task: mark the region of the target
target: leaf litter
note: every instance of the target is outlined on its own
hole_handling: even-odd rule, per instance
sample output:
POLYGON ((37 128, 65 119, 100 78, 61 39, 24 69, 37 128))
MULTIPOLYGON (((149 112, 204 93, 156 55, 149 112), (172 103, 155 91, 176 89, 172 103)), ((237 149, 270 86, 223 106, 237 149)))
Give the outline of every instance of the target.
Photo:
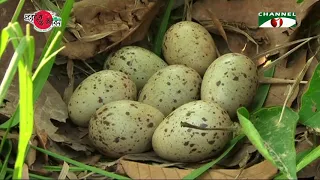
POLYGON ((66 47, 60 54, 72 59, 78 59, 85 60, 103 52, 107 51, 122 42, 122 45, 129 44, 139 41, 144 37, 152 21, 151 21, 158 11, 162 1, 155 2, 130 0, 124 0, 120 1, 116 0, 83 0, 74 4, 73 13, 74 23, 78 26, 74 28, 70 27, 70 31, 76 39, 73 38, 64 44, 66 47))
MULTIPOLYGON (((286 29, 287 34, 280 32, 280 29, 257 29, 255 20, 256 14, 250 17, 248 14, 253 14, 257 9, 261 10, 258 4, 238 1, 217 1, 212 4, 206 6, 200 3, 209 3, 209 1, 201 0, 192 5, 192 12, 195 19, 207 27, 210 32, 221 35, 232 51, 244 53, 252 56, 257 54, 256 45, 259 44, 259 50, 265 50, 270 49, 281 43, 290 41, 294 36, 294 31, 286 29), (247 8, 238 8, 239 11, 226 14, 223 8, 230 7, 236 7, 241 5, 242 7, 246 4, 247 8), (208 18, 208 11, 216 12, 208 18), (199 6, 208 8, 204 10, 200 10, 199 6), (207 23, 213 19, 214 23, 207 23), (244 15, 248 17, 241 17, 244 15)), ((65 33, 69 35, 70 41, 66 42, 67 48, 62 54, 71 59, 79 59, 86 60, 117 45, 121 46, 139 41, 144 37, 157 11, 151 16, 148 16, 147 20, 143 19, 156 5, 147 1, 141 5, 141 14, 137 13, 136 9, 131 9, 133 0, 126 4, 129 8, 129 12, 106 12, 120 23, 113 29, 99 33, 95 31, 82 31, 90 29, 89 24, 96 21, 89 22, 87 14, 78 14, 75 10, 75 23, 84 24, 84 25, 65 33), (87 48, 88 52, 79 52, 79 47, 83 47, 87 48), (136 15, 139 19, 132 19, 132 13, 136 15), (97 40, 108 40, 104 42, 97 40), (128 26, 124 28, 123 24, 128 26)), ((37 141, 33 141, 33 145, 40 145, 60 154, 70 157, 79 157, 73 153, 76 151, 91 152, 92 150, 86 139, 86 132, 85 130, 74 127, 66 121, 66 117, 61 115, 61 120, 55 112, 51 114, 43 116, 46 120, 45 125, 38 125, 36 129, 37 141), (79 136, 84 138, 77 138, 79 136)), ((150 154, 142 153, 144 154, 128 155, 123 157, 117 161, 106 162, 104 167, 111 167, 117 165, 118 172, 121 172, 133 178, 143 178, 147 179, 160 177, 164 178, 177 177, 181 178, 193 171, 182 164, 166 162, 150 154), (153 165, 139 162, 145 162, 153 162, 153 165), (162 164, 157 166, 154 162, 162 164)), ((217 177, 230 179, 233 178, 271 178, 276 172, 276 168, 269 161, 264 161, 245 169, 211 169, 203 175, 204 179, 208 178, 217 177)), ((291 59, 283 61, 284 67, 278 66, 274 77, 293 79, 299 70, 305 66, 307 52, 305 50, 298 51, 291 59), (290 63, 294 64, 288 68, 285 65, 290 63)), ((248 144, 241 147, 226 166, 233 166, 238 165, 243 168, 251 156, 249 152, 254 153, 256 148, 248 144)), ((70 65, 67 72, 70 83, 68 88, 64 90, 65 94, 63 100, 59 97, 60 103, 69 99, 73 83, 73 65, 70 65)), ((85 0, 78 6, 78 12, 84 12, 84 4, 93 4, 94 10, 89 13, 105 12, 95 5, 100 1, 98 0, 90 2, 85 0)), ((306 15, 307 11, 302 11, 314 3, 312 0, 302 4, 301 12, 297 12, 298 23, 306 15)), ((279 10, 284 11, 288 8, 292 11, 294 3, 290 4, 284 1, 279 10)), ((283 104, 275 102, 276 97, 267 102, 270 106, 283 104)), ((262 127, 260 130, 258 125, 254 123, 263 139, 266 138, 262 127)), ((77 175, 77 178, 93 177, 92 174, 77 175)), ((15 110, 13 101, 8 101, 7 106, 15 110)), ((53 97, 57 97, 57 91, 50 85, 49 91, 55 92, 53 97)), ((298 93, 295 92, 289 103, 291 105, 298 93)), ((75 174, 64 173, 63 177, 69 176, 74 178, 75 174)), ((279 90, 274 93, 286 97, 286 95, 279 90)), ((34 154, 30 153, 30 162, 34 161, 34 154)), ((287 84, 281 85, 283 90, 287 88, 287 84)), ((113 5, 119 2, 107 1, 113 5)), ((8 111, 6 115, 10 116, 12 114, 8 111)), ((275 85, 272 83, 270 92, 275 85)), ((314 71, 308 70, 309 74, 314 71)), ((44 106, 49 102, 45 101, 44 106)), ((270 154, 277 157, 277 154, 270 154)), ((261 1, 265 4, 269 2, 261 1)), ((281 51, 285 52, 285 48, 281 51)), ((47 109, 40 109, 43 111, 47 109)))

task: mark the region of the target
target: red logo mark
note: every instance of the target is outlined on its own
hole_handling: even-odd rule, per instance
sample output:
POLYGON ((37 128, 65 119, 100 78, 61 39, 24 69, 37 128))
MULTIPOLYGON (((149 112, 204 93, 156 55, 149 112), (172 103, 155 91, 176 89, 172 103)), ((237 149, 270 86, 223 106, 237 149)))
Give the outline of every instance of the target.
POLYGON ((38 29, 45 30, 49 28, 50 28, 51 25, 53 21, 53 17, 52 17, 51 13, 45 10, 41 10, 37 12, 34 17, 34 24, 38 29))
POLYGON ((283 23, 283 20, 280 18, 273 18, 271 21, 271 25, 274 27, 281 27, 283 23))

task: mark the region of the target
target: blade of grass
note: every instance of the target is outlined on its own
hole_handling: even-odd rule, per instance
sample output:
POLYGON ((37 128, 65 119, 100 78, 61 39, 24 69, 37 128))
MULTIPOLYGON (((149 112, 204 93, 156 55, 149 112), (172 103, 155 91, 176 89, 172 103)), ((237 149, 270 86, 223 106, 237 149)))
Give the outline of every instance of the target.
MULTIPOLYGON (((6 153, 5 159, 2 165, 0 173, 0 179, 4 179, 5 177, 7 172, 6 171, 8 163, 11 153, 12 148, 12 144, 11 141, 6 141, 6 143, 8 147, 6 149, 7 152, 6 153)), ((2 141, 4 141, 3 139, 2 141)))
POLYGON ((25 0, 20 0, 19 3, 20 4, 18 4, 13 16, 12 15, 11 23, 13 23, 17 21, 23 7, 25 0))
POLYGON ((1 58, 6 48, 9 41, 9 34, 7 28, 9 27, 4 28, 1 32, 0 47, 0 61, 1 59, 1 58))
POLYGON ((3 101, 6 95, 12 81, 16 73, 17 68, 19 59, 21 59, 26 48, 27 48, 26 43, 26 38, 23 38, 21 42, 14 53, 10 61, 9 65, 3 78, 2 82, 0 86, 0 107, 3 103, 3 101))
MULTIPOLYGON (((250 110, 251 112, 255 112, 256 111, 263 107, 263 105, 268 95, 269 90, 270 88, 270 84, 260 84, 256 94, 254 97, 250 110)), ((274 73, 275 67, 272 67, 272 68, 264 72, 264 77, 273 77, 274 73)))
POLYGON ((189 174, 182 178, 185 180, 194 179, 195 179, 202 175, 202 174, 208 170, 213 166, 223 159, 233 148, 241 139, 245 137, 245 135, 244 134, 240 134, 229 142, 227 146, 228 148, 216 159, 204 165, 197 169, 196 169, 189 174))
POLYGON ((168 0, 168 1, 167 5, 166 10, 162 18, 162 19, 159 30, 158 30, 155 41, 153 50, 155 54, 157 54, 160 58, 161 54, 163 39, 164 35, 167 29, 168 23, 170 16, 172 8, 174 4, 174 0, 168 0))
MULTIPOLYGON (((53 180, 53 178, 47 177, 42 176, 30 173, 29 174, 30 178, 32 178, 42 180, 53 180)), ((14 170, 10 168, 5 169, 7 170, 7 173, 13 174, 14 170)))
POLYGON ((71 159, 55 153, 51 152, 35 146, 31 145, 30 146, 30 147, 36 150, 46 154, 48 155, 56 158, 66 162, 85 169, 92 172, 108 177, 115 179, 130 179, 130 178, 116 174, 109 172, 103 170, 98 168, 87 165, 77 161, 71 159))
MULTIPOLYGON (((62 23, 61 27, 54 28, 48 39, 43 51, 42 55, 41 55, 39 63, 44 59, 45 54, 51 54, 51 52, 47 52, 50 45, 51 45, 52 41, 58 32, 59 32, 63 33, 65 29, 67 22, 69 19, 69 15, 73 6, 74 0, 69 0, 65 2, 65 3, 61 13, 62 23)), ((33 89, 34 96, 33 94, 34 102, 38 99, 50 73, 52 67, 54 63, 55 57, 53 57, 50 61, 43 66, 41 70, 38 74, 34 79, 33 83, 34 91, 33 89)), ((16 126, 19 122, 19 112, 20 106, 18 106, 15 112, 11 118, 10 119, 10 120, 0 125, 0 129, 6 129, 10 126, 11 127, 16 126)), ((59 37, 53 46, 52 51, 56 51, 56 49, 60 48, 60 44, 63 36, 59 36, 59 37)))
MULTIPOLYGON (((24 163, 26 151, 28 146, 28 143, 31 137, 33 130, 33 119, 34 115, 33 106, 33 94, 32 71, 32 66, 33 56, 28 56, 32 59, 20 59, 18 64, 19 80, 19 93, 20 115, 19 137, 18 150, 17 156, 14 168, 13 179, 22 179, 22 168, 24 163)), ((29 36, 30 32, 30 24, 27 24, 27 34, 26 38, 27 42, 27 46, 34 52, 34 45, 30 39, 33 39, 29 36)))
MULTIPOLYGON (((43 166, 44 169, 48 171, 55 171, 60 172, 62 170, 62 166, 43 166)), ((84 171, 87 169, 80 167, 69 167, 69 171, 72 172, 80 171, 84 171)))
MULTIPOLYGON (((8 29, 9 37, 13 37, 10 39, 13 41, 11 41, 13 45, 15 51, 15 53, 19 45, 20 40, 23 39, 22 29, 21 28, 19 24, 19 23, 15 22, 17 23, 9 23, 7 27, 8 29)), ((2 152, 4 146, 5 140, 6 140, 8 135, 11 128, 10 128, 13 123, 13 119, 11 117, 8 123, 8 120, 7 122, 9 125, 9 127, 7 128, 0 145, 0 152, 2 152)), ((23 52, 22 56, 24 56, 25 55, 23 52)), ((23 51, 25 52, 24 49, 23 51)), ((24 57, 20 57, 22 58, 24 57)), ((15 112, 14 114, 16 114, 15 112)))

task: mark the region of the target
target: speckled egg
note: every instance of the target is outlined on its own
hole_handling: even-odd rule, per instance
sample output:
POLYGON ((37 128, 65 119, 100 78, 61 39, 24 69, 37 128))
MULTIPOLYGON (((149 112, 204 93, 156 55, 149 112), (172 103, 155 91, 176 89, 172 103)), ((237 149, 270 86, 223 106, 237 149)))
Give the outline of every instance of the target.
POLYGON ((167 63, 171 65, 174 64, 183 64, 195 69, 202 77, 209 66, 217 57, 216 48, 215 43, 209 32, 201 25, 197 23, 190 21, 182 21, 173 25, 169 28, 165 34, 163 43, 162 48, 164 57, 167 63))
POLYGON ((91 119, 89 125, 89 138, 93 144, 100 152, 108 157, 117 158, 127 154, 140 153, 150 150, 152 147, 152 136, 156 128, 164 118, 164 116, 158 109, 146 104, 129 100, 120 100, 118 101, 111 102, 99 108, 91 119))
POLYGON ((136 83, 138 91, 142 88, 150 77, 157 71, 167 66, 168 66, 166 62, 152 52, 148 50, 141 47, 135 46, 126 46, 111 54, 106 61, 104 67, 106 69, 115 70, 123 72, 126 74, 136 83))
POLYGON ((158 71, 150 78, 144 87, 141 91, 139 95, 138 101, 148 104, 158 109, 166 116, 174 110, 180 106, 188 102, 200 99, 200 91, 201 83, 202 79, 198 73, 193 69, 184 65, 171 65, 158 71))
POLYGON ((181 126, 181 122, 186 122, 193 125, 204 128, 230 128, 233 123, 225 110, 216 103, 199 100, 198 101, 190 102, 183 105, 178 108, 165 118, 155 130, 152 140, 152 146, 157 155, 167 160, 177 162, 198 162, 216 155, 219 154, 224 147, 232 138, 232 134, 230 131, 214 130, 200 130, 193 128, 181 126))
POLYGON ((137 91, 135 83, 125 74, 121 72, 112 70, 104 70, 95 73, 89 76, 84 80, 78 86, 73 93, 68 104, 68 108, 69 116, 72 122, 78 126, 87 127, 90 119, 94 112, 103 105, 113 101, 126 99, 131 100, 136 100, 137 96, 137 91))
POLYGON ((258 85, 258 75, 257 68, 254 62, 250 59, 244 55, 236 53, 228 53, 216 59, 210 66, 204 75, 202 84, 201 89, 201 99, 203 100, 216 102, 227 111, 230 117, 232 118, 236 116, 236 112, 239 107, 243 106, 247 107, 251 102, 256 92, 258 85))

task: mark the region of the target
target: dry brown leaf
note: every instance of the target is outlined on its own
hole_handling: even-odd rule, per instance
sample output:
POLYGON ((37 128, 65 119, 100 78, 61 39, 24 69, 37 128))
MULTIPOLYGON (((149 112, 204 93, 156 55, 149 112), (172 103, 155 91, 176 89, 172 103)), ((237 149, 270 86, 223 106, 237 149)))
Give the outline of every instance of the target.
POLYGON ((59 175, 58 180, 66 179, 67 175, 69 171, 69 166, 64 160, 63 164, 62 169, 59 175))
MULTIPOLYGON (((36 160, 36 150, 32 148, 31 147, 28 153, 26 158, 26 162, 29 167, 33 165, 36 160)), ((38 146, 38 142, 37 140, 32 138, 33 139, 32 141, 32 145, 37 146, 38 146)))
POLYGON ((245 166, 250 158, 251 158, 252 154, 252 153, 256 152, 256 148, 251 144, 247 143, 245 144, 241 144, 241 147, 238 149, 237 150, 235 154, 231 156, 224 159, 220 162, 217 164, 229 167, 239 166, 240 168, 245 166))
POLYGON ((28 180, 29 178, 29 172, 28 165, 24 163, 22 169, 22 179, 27 179, 28 180))
MULTIPOLYGON (((236 1, 214 0, 216 1, 206 0, 198 0, 193 7, 193 18, 201 23, 207 24, 211 20, 207 13, 204 12, 201 7, 207 7, 210 11, 215 13, 222 24, 232 25, 247 32, 255 40, 261 44, 260 49, 264 50, 272 48, 280 44, 288 42, 294 36, 288 36, 284 31, 292 31, 287 28, 264 28, 258 29, 258 13, 266 11, 266 12, 275 11, 292 12, 292 11, 296 12, 298 24, 300 25, 301 21, 306 15, 308 13, 307 9, 318 0, 305 1, 301 5, 290 0, 285 0, 281 1, 275 0, 268 0, 254 1, 248 0, 236 1)), ((234 52, 241 53, 243 48, 245 47, 243 54, 247 55, 250 57, 256 53, 255 46, 251 43, 247 43, 247 38, 234 33, 227 32, 230 49, 234 52)), ((217 28, 208 28, 212 32, 216 32, 217 28)))
POLYGON ((160 1, 156 2, 129 0, 124 0, 120 1, 116 0, 83 0, 74 4, 73 11, 74 19, 80 28, 77 29, 70 27, 70 31, 77 39, 76 41, 72 41, 72 39, 68 39, 69 42, 66 42, 66 47, 60 54, 64 55, 71 59, 78 59, 85 60, 99 53, 104 52, 124 41, 123 44, 130 44, 139 40, 143 39, 154 17, 159 9, 160 1))
POLYGON ((90 139, 89 141, 87 134, 88 134, 88 130, 89 129, 85 128, 78 127, 68 122, 69 123, 61 124, 55 134, 53 134, 50 138, 54 141, 62 144, 71 148, 76 151, 93 152, 94 150, 93 146, 91 144, 90 139))
POLYGON ((71 180, 74 179, 78 179, 77 175, 73 172, 68 172, 67 177, 69 177, 67 178, 71 180))
MULTIPOLYGON (((274 77, 286 79, 296 79, 299 74, 304 67, 306 60, 307 50, 304 49, 296 51, 297 52, 293 54, 292 58, 290 58, 290 64, 285 61, 276 66, 274 74, 274 77)), ((264 105, 265 107, 276 106, 282 106, 284 103, 287 96, 289 92, 290 86, 290 84, 272 84, 270 88, 269 93, 264 105)), ((299 90, 299 86, 294 92, 290 99, 288 101, 287 106, 290 107, 292 103, 296 98, 298 94, 299 90)))
MULTIPOLYGON (((156 165, 151 165, 124 160, 120 160, 120 163, 125 172, 130 178, 135 179, 181 179, 185 176, 192 172, 192 169, 185 170, 176 168, 162 168, 156 165)), ((239 179, 271 179, 277 172, 277 168, 268 161, 264 161, 260 163, 248 168, 243 170, 241 174, 240 173, 241 169, 211 169, 198 178, 200 179, 234 179, 240 174, 239 179)))

